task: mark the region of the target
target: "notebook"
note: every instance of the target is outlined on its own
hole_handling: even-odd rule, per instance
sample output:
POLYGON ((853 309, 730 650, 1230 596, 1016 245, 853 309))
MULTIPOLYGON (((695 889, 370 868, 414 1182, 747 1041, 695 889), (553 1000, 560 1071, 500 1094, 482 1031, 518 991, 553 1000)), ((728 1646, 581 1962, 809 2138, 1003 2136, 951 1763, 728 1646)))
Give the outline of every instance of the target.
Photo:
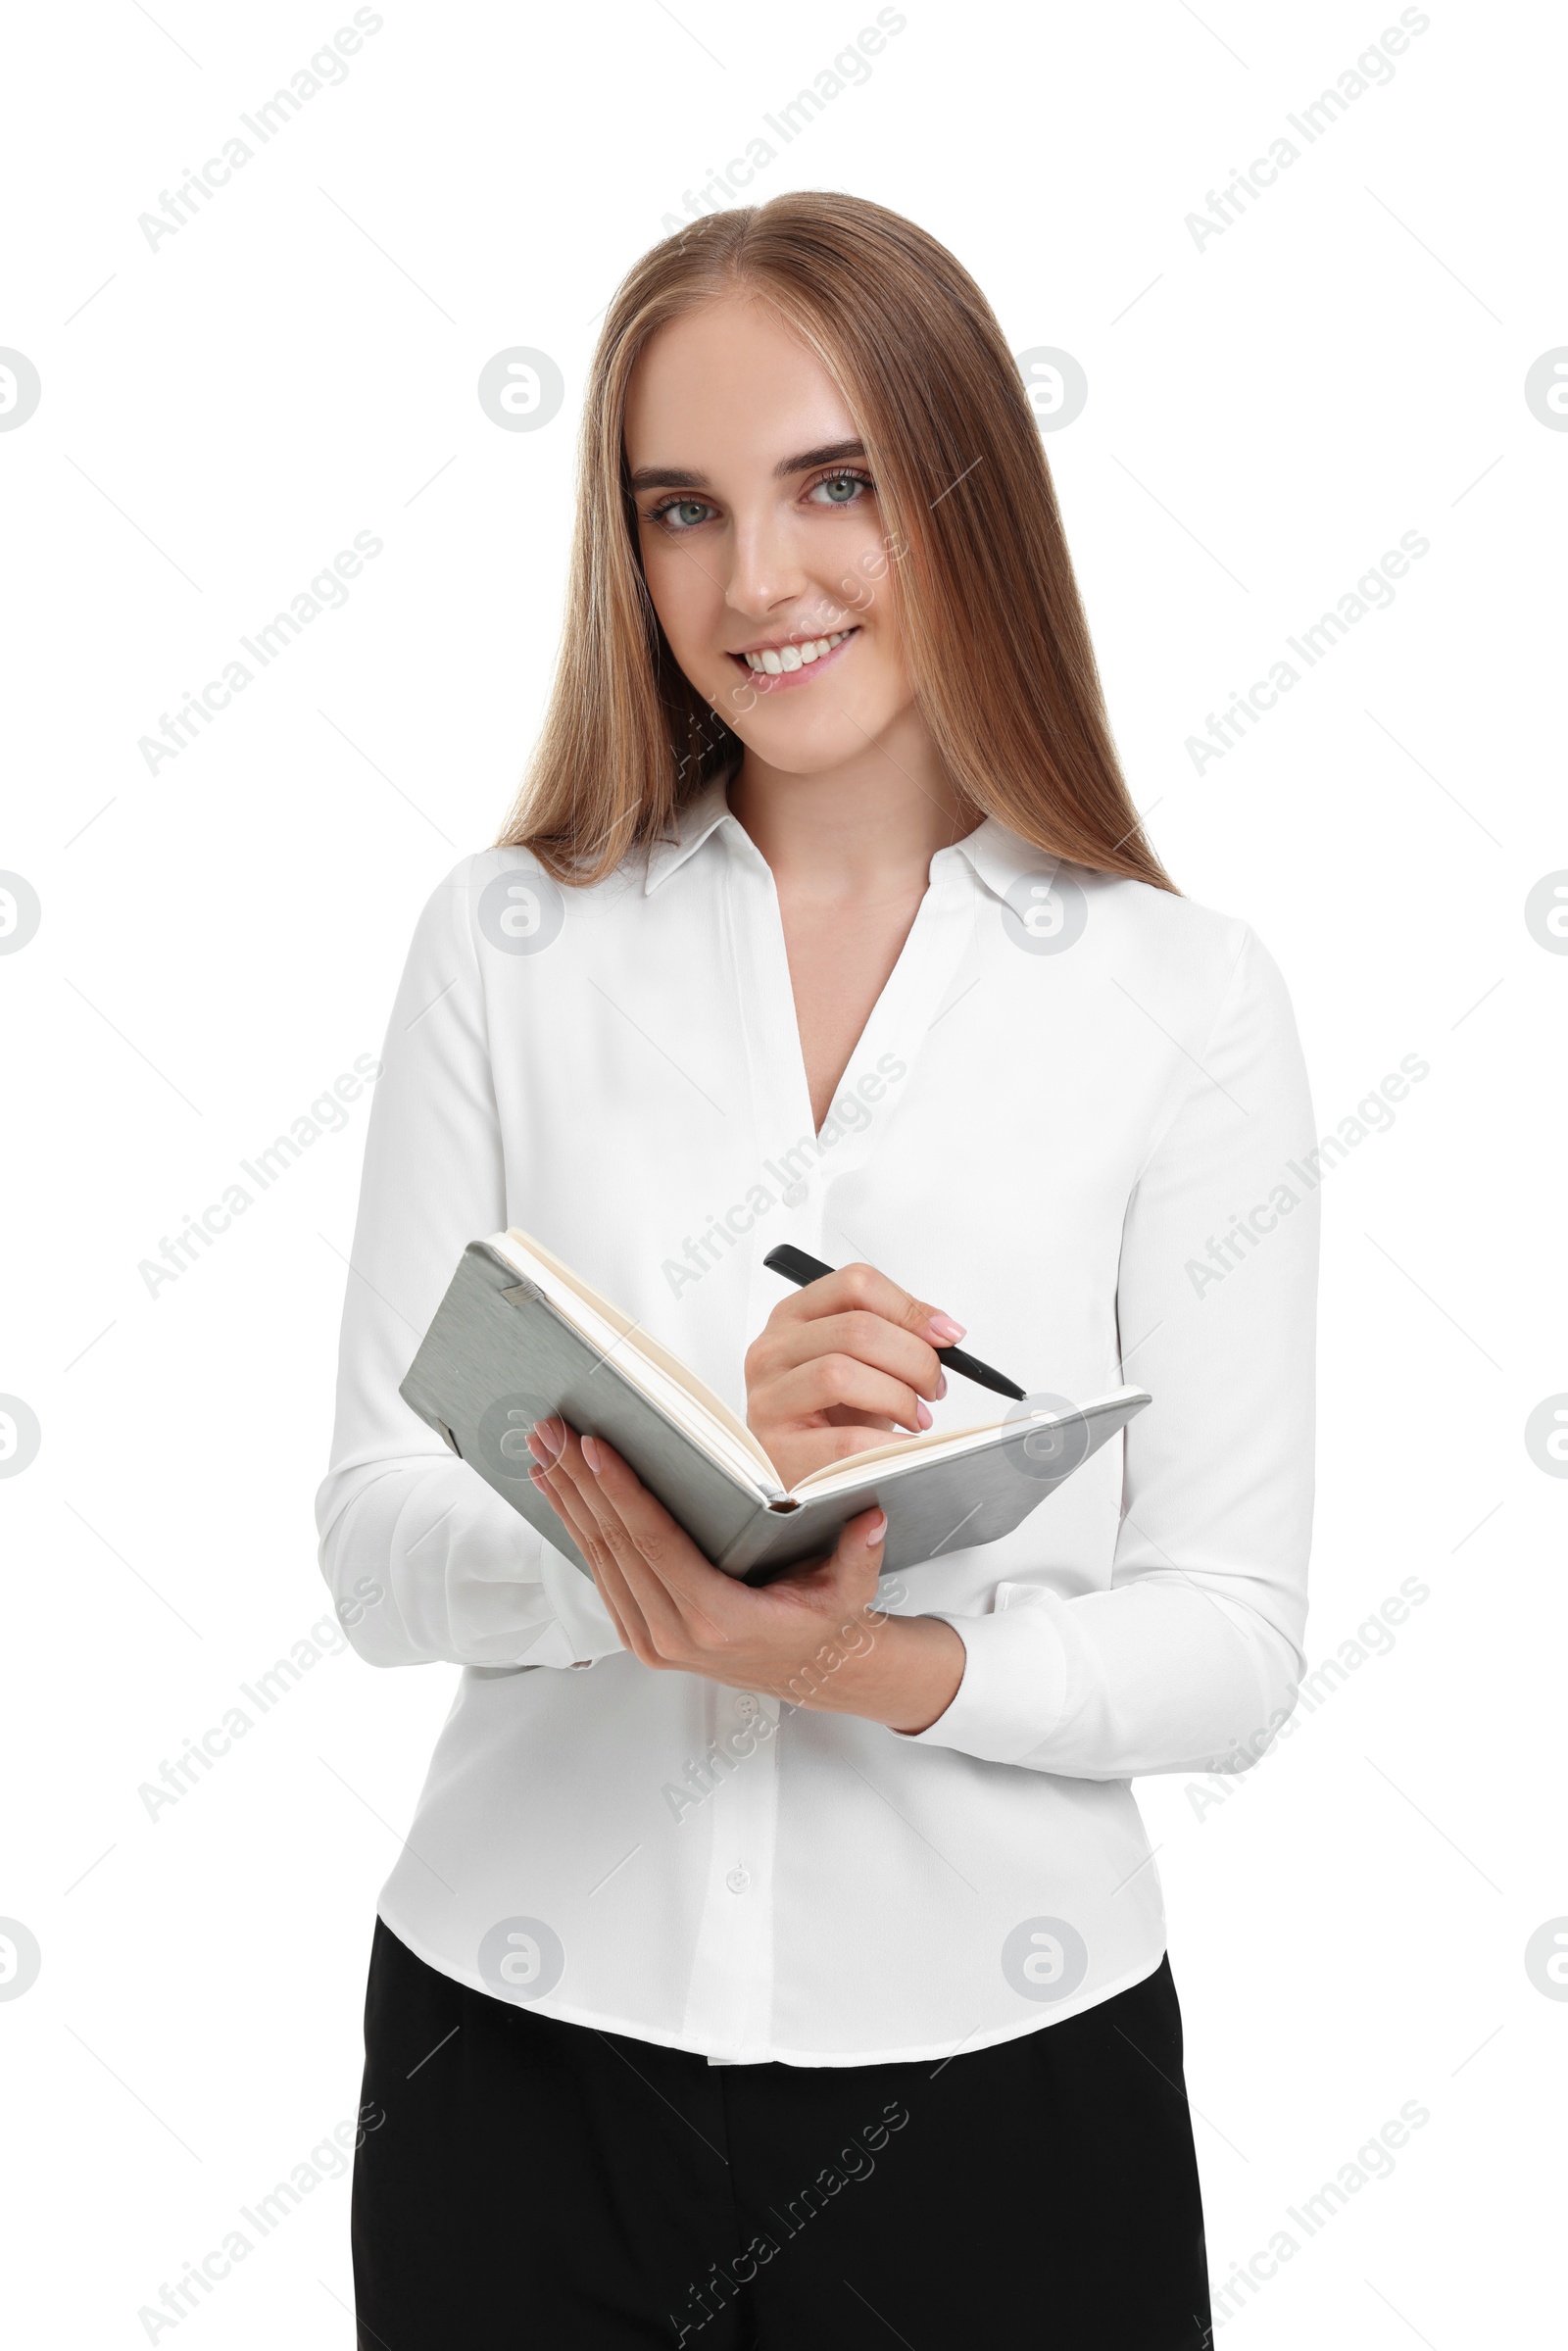
POLYGON ((1033 1397, 961 1427, 900 1436, 784 1486, 763 1447, 740 1418, 675 1356, 529 1236, 514 1228, 468 1245, 399 1391, 413 1410, 557 1549, 589 1572, 564 1527, 531 1483, 528 1436, 537 1420, 558 1413, 578 1433, 603 1437, 616 1449, 716 1568, 754 1584, 832 1548, 844 1523, 876 1504, 887 1513, 884 1573, 1005 1537, 1152 1399, 1131 1387, 1084 1402, 1033 1397))

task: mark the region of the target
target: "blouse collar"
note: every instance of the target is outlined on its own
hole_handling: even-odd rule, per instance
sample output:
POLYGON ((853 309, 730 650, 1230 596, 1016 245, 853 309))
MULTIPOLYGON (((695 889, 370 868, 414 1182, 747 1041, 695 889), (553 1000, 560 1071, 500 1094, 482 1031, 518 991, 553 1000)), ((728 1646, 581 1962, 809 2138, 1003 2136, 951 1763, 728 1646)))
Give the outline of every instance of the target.
MULTIPOLYGON (((1054 871, 1059 860, 1015 834, 992 816, 963 839, 936 855, 932 869, 960 857, 968 862, 981 884, 998 899, 1006 902, 1008 891, 1023 875, 1054 871)), ((726 823, 751 842, 728 806, 727 787, 734 770, 734 762, 714 776, 676 815, 674 837, 654 842, 648 850, 644 889, 648 896, 658 889, 726 823)))

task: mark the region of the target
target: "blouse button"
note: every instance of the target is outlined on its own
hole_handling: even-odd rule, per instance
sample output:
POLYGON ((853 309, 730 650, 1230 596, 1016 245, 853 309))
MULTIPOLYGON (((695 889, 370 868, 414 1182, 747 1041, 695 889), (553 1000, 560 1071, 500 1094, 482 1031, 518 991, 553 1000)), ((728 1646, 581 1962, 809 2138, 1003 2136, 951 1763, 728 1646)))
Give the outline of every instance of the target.
POLYGON ((760 1710, 759 1700, 753 1692, 743 1692, 734 1699, 734 1711, 741 1720, 748 1723, 756 1720, 760 1710))
POLYGON ((751 1884, 750 1874, 744 1866, 738 1865, 729 1872, 726 1879, 727 1887, 735 1894, 740 1894, 746 1891, 751 1884))
POLYGON ((804 1181, 796 1180, 786 1187, 781 1194, 781 1202, 788 1208, 794 1209, 803 1205, 808 1198, 808 1187, 804 1181))

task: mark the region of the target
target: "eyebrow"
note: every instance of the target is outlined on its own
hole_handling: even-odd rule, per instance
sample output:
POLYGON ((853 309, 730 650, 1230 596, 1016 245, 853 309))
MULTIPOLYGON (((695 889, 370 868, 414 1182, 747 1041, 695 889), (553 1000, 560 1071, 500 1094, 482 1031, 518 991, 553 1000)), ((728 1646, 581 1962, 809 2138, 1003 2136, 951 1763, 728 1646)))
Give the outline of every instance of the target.
MULTIPOLYGON (((781 461, 773 469, 774 479, 784 480, 798 473, 831 464, 865 459, 865 450, 859 439, 850 439, 823 446, 781 461)), ((708 477, 699 471, 662 466, 648 466, 631 473, 628 479, 628 489, 634 494, 653 489, 704 490, 710 486, 708 477)))

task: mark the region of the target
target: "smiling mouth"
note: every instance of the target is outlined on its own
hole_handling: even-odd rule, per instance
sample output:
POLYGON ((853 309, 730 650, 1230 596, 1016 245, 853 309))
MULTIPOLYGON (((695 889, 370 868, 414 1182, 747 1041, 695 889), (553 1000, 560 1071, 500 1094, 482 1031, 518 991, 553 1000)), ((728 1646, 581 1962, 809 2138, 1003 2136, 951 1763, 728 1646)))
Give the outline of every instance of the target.
POLYGON ((816 638, 730 654, 728 658, 748 673, 749 681, 766 690, 776 691, 788 684, 804 684, 815 673, 834 662, 849 640, 859 631, 856 626, 816 638))

